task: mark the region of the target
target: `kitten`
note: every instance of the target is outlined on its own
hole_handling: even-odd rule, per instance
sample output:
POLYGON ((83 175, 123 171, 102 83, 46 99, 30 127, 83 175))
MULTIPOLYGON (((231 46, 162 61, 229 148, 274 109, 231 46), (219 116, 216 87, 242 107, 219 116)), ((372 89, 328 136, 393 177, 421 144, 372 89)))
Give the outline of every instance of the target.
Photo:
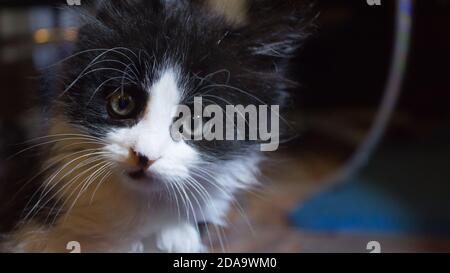
POLYGON ((264 158, 257 141, 175 140, 170 131, 179 105, 194 106, 192 100, 194 96, 202 97, 205 104, 216 104, 225 109, 225 105, 279 105, 282 111, 288 98, 286 90, 289 81, 285 78, 286 62, 306 38, 305 29, 309 24, 305 19, 305 11, 294 1, 280 1, 255 0, 249 3, 245 20, 238 20, 217 12, 212 12, 203 1, 165 1, 161 0, 129 1, 103 1, 95 16, 83 16, 86 22, 79 30, 76 53, 64 60, 60 77, 64 80, 60 92, 54 96, 49 107, 48 132, 39 140, 41 168, 34 177, 20 185, 19 198, 10 200, 26 200, 17 224, 3 240, 3 251, 22 252, 66 252, 68 242, 79 242, 82 252, 207 252, 207 245, 202 242, 198 227, 198 223, 225 224, 225 217, 236 192, 250 188, 258 182, 259 165, 264 158))

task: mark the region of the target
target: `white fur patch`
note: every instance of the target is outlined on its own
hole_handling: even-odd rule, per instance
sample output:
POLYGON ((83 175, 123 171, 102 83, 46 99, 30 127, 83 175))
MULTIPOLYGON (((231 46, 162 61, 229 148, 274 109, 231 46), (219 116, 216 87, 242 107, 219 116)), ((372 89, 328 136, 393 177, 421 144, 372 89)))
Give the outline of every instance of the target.
POLYGON ((176 226, 167 228, 158 234, 156 243, 159 250, 163 252, 176 253, 194 253, 203 252, 207 249, 203 245, 199 234, 193 226, 189 224, 183 224, 176 226))

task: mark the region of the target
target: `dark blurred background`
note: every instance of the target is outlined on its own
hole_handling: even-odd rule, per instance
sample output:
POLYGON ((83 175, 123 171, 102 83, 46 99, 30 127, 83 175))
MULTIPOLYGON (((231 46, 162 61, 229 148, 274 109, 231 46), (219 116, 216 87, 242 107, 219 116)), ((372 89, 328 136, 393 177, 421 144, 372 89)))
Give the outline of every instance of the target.
MULTIPOLYGON (((300 210, 324 190, 334 187, 333 174, 345 163, 365 137, 372 123, 382 97, 390 63, 394 31, 395 1, 382 1, 382 6, 369 6, 365 0, 316 0, 316 9, 320 12, 315 33, 299 52, 293 63, 292 77, 301 83, 292 106, 300 136, 286 145, 277 155, 282 167, 268 170, 267 174, 272 182, 266 191, 259 193, 265 199, 249 197, 247 204, 249 217, 257 235, 248 236, 245 232, 230 232, 228 239, 231 251, 366 251, 363 242, 378 239, 383 241, 388 251, 450 251, 450 244, 446 243, 450 230, 450 141, 450 32, 450 1, 442 0, 416 1, 412 42, 402 95, 383 142, 359 177, 370 178, 372 186, 405 208, 414 220, 402 225, 382 227, 347 225, 349 213, 344 218, 317 210, 317 219, 311 220, 300 210), (317 224, 322 217, 345 219, 339 223, 317 224), (299 214, 288 216, 296 206, 299 214), (255 243, 254 236, 266 238, 255 243)), ((0 1, 0 146, 0 178, 5 182, 23 171, 23 163, 6 159, 18 149, 16 145, 39 131, 39 111, 34 107, 39 101, 42 69, 68 55, 76 38, 77 20, 73 13, 57 7, 66 6, 65 1, 0 1)), ((374 206, 385 199, 374 199, 374 206)), ((351 195, 345 195, 349 203, 353 200, 351 195)), ((322 204, 331 205, 329 197, 322 204)), ((46 80, 51 83, 51 75, 47 75, 46 80)))

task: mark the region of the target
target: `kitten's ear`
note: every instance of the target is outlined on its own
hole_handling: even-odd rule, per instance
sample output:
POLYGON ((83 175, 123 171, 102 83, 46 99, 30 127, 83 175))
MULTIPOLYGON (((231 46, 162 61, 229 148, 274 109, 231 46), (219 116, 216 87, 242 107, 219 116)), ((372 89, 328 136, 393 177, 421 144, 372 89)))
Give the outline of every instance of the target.
POLYGON ((82 25, 79 31, 79 41, 86 46, 95 41, 110 36, 114 32, 126 30, 130 25, 136 23, 137 16, 143 16, 147 21, 153 13, 158 14, 164 7, 164 0, 103 0, 101 1, 95 2, 91 5, 83 5, 80 10, 77 11, 82 23, 82 25), (143 11, 145 11, 145 15, 141 15, 143 11))
POLYGON ((244 26, 233 32, 234 37, 240 39, 240 44, 245 48, 241 48, 241 53, 256 56, 264 56, 274 58, 290 58, 310 34, 315 16, 312 16, 312 5, 303 3, 306 1, 292 0, 250 0, 248 4, 247 21, 244 26))
POLYGON ((116 21, 125 15, 132 16, 136 16, 137 12, 140 11, 145 7, 146 10, 158 11, 162 9, 163 5, 162 0, 103 0, 98 3, 96 7, 96 15, 97 19, 105 23, 108 23, 116 21))
MULTIPOLYGON (((96 2, 93 5, 85 6, 79 12, 80 17, 83 25, 80 29, 80 37, 89 36, 93 33, 108 35, 113 32, 118 30, 122 30, 129 26, 138 15, 145 11, 147 12, 147 16, 153 12, 156 13, 160 12, 163 8, 163 0, 104 0, 96 2)), ((84 41, 88 43, 90 41, 84 41)))

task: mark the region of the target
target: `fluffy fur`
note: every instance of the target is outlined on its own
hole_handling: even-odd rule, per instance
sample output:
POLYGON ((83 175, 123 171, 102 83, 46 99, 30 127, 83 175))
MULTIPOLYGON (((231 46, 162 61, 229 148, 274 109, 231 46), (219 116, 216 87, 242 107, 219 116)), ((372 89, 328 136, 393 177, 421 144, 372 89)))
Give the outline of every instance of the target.
POLYGON ((173 141, 169 131, 178 104, 192 106, 192 96, 202 96, 206 104, 231 105, 263 104, 284 106, 287 98, 285 72, 286 62, 306 37, 305 28, 310 23, 304 19, 305 10, 293 1, 275 1, 255 0, 249 2, 245 20, 238 20, 220 12, 211 11, 203 1, 165 1, 159 0, 129 1, 105 1, 94 16, 84 15, 85 25, 80 29, 76 53, 63 62, 61 92, 52 99, 49 109, 49 130, 44 138, 38 139, 45 152, 40 156, 43 162, 38 175, 31 179, 19 199, 26 200, 16 226, 3 241, 3 250, 18 252, 67 252, 66 246, 69 241, 79 241, 83 252, 140 252, 145 251, 182 252, 199 252, 207 250, 207 246, 201 241, 198 223, 225 224, 224 218, 236 192, 250 187, 256 183, 259 171, 258 166, 263 158, 256 141, 173 141), (130 119, 113 119, 106 106, 111 95, 124 89, 133 91, 139 111, 130 119), (149 177, 134 179, 128 175, 136 169, 133 154, 142 155, 153 163, 144 169, 149 177))

